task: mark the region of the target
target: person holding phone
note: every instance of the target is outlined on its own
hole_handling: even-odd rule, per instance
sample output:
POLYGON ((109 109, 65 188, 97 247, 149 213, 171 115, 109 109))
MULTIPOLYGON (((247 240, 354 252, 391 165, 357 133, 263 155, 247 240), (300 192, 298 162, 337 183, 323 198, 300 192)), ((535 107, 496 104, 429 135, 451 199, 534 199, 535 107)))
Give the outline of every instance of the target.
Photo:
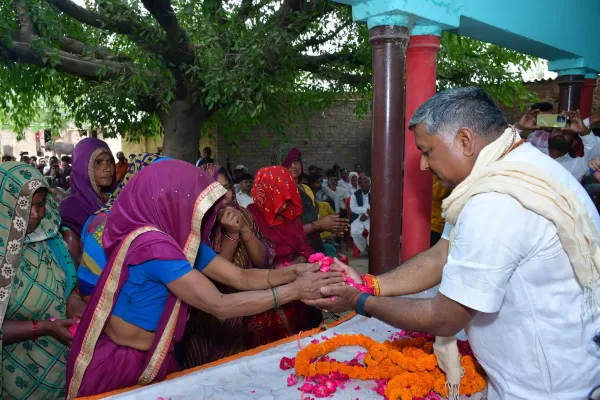
POLYGON ((600 138, 590 133, 591 118, 582 119, 578 110, 562 113, 568 118, 564 128, 558 128, 550 127, 542 129, 538 124, 538 115, 544 111, 532 108, 515 124, 516 131, 523 137, 526 136, 529 143, 558 162, 566 169, 580 182, 589 171, 588 163, 592 160, 600 155, 600 138), (579 139, 583 144, 583 157, 575 157, 572 155, 579 139), (543 130, 547 132, 547 137, 537 137, 532 134, 526 135, 522 132, 538 131, 543 130))

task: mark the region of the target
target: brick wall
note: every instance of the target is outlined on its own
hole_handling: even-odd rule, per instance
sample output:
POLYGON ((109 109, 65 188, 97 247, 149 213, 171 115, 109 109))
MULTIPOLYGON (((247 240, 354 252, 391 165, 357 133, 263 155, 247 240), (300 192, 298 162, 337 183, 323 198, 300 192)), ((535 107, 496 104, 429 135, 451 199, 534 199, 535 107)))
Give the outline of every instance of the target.
MULTIPOLYGON (((371 148, 371 128, 372 122, 370 113, 361 120, 357 119, 354 110, 355 103, 351 101, 340 103, 329 109, 314 113, 309 120, 310 137, 306 134, 304 124, 288 127, 285 139, 280 139, 274 134, 269 134, 264 127, 259 126, 252 132, 250 141, 240 143, 240 155, 232 155, 231 159, 232 169, 237 165, 242 164, 248 168, 251 173, 255 173, 262 167, 270 165, 272 147, 283 140, 298 147, 302 153, 306 173, 309 165, 313 164, 325 169, 331 168, 336 163, 345 168, 352 168, 357 163, 362 164, 364 169, 370 170, 371 148), (271 145, 263 147, 260 140, 268 138, 271 145)), ((216 149, 217 162, 224 163, 228 144, 217 134, 216 149)))
MULTIPOLYGON (((357 163, 361 163, 366 171, 370 171, 371 157, 371 126, 372 122, 370 114, 361 120, 357 120, 354 111, 354 102, 348 101, 337 105, 324 111, 314 113, 309 121, 311 137, 307 137, 303 124, 288 128, 286 141, 295 145, 302 151, 305 171, 309 165, 313 164, 325 169, 330 168, 336 163, 346 168, 352 168, 357 163)), ((274 135, 269 135, 264 127, 257 127, 251 134, 251 140, 240 144, 240 155, 232 156, 231 162, 234 169, 237 164, 243 164, 253 173, 264 166, 270 165, 271 151, 272 145, 265 147, 261 146, 261 140, 268 137, 273 145, 281 140, 274 135)), ((541 100, 553 103, 557 110, 559 89, 555 80, 534 81, 527 85, 541 100)), ((228 146, 226 142, 217 135, 215 154, 218 161, 224 164, 228 146)), ((502 107, 510 124, 516 122, 524 112, 516 103, 512 108, 502 107)), ((596 86, 594 94, 593 111, 600 109, 600 87, 596 86)))

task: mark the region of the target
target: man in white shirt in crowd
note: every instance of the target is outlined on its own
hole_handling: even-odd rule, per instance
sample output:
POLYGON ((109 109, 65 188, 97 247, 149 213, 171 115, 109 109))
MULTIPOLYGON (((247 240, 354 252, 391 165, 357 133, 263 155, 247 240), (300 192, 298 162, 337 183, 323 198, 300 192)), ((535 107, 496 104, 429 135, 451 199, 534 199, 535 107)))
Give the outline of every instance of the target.
POLYGON ((589 169, 588 164, 592 160, 600 155, 600 138, 591 133, 589 128, 596 123, 596 119, 600 119, 600 114, 596 114, 582 121, 578 110, 565 113, 569 119, 568 126, 562 129, 556 128, 549 130, 545 136, 540 127, 537 126, 537 115, 547 113, 535 108, 531 108, 518 122, 515 127, 522 137, 526 137, 528 142, 541 151, 554 159, 572 174, 579 183, 587 173, 589 169), (582 157, 572 157, 570 154, 577 142, 575 138, 579 135, 583 144, 583 149, 584 153, 582 157), (528 135, 532 130, 534 132, 528 135))
MULTIPOLYGON (((555 400, 585 399, 593 388, 600 383, 600 347, 593 341, 600 330, 600 315, 597 304, 600 248, 598 236, 600 218, 589 197, 574 177, 556 162, 528 144, 520 144, 518 136, 510 129, 502 112, 491 97, 480 88, 469 87, 440 92, 417 109, 408 126, 414 132, 416 145, 422 153, 421 169, 432 171, 442 185, 455 188, 443 205, 447 222, 442 239, 435 246, 410 259, 394 270, 377 277, 380 289, 379 297, 360 292, 351 286, 322 288, 323 299, 305 302, 333 312, 355 309, 364 315, 375 317, 399 328, 436 335, 441 346, 436 351, 437 358, 451 361, 444 367, 455 374, 460 385, 460 364, 455 353, 441 351, 456 343, 441 337, 451 337, 464 329, 477 359, 488 376, 488 399, 555 400), (439 293, 432 299, 410 299, 398 297, 423 291, 441 283, 439 293)), ((348 266, 337 264, 356 281, 361 277, 348 266)))
POLYGON ((335 213, 340 215, 345 218, 347 218, 346 208, 345 203, 346 198, 348 198, 348 192, 344 189, 338 186, 338 180, 337 175, 332 175, 328 177, 328 188, 330 191, 328 197, 334 196, 333 199, 335 207, 335 213))
POLYGON ((365 237, 365 229, 369 234, 370 230, 370 196, 371 182, 369 177, 364 175, 359 178, 359 190, 354 193, 351 197, 350 204, 350 210, 351 214, 350 218, 351 224, 350 229, 352 238, 356 246, 361 253, 368 249, 370 234, 365 237))
POLYGON ((350 187, 349 175, 349 171, 345 168, 340 170, 340 179, 339 179, 337 187, 346 190, 350 187))
POLYGON ((253 204, 253 200, 251 196, 251 192, 253 185, 253 177, 250 173, 245 173, 239 177, 240 181, 239 191, 236 194, 236 199, 238 203, 241 207, 246 208, 249 204, 253 204))

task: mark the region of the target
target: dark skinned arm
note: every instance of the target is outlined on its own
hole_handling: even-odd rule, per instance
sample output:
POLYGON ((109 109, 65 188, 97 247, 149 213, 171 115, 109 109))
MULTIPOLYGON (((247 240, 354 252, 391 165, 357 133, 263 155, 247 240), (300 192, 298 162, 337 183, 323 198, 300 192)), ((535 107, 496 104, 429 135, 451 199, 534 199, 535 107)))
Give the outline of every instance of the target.
POLYGON ((62 233, 64 241, 66 242, 67 248, 74 264, 77 269, 80 264, 81 251, 80 242, 80 238, 71 230, 67 230, 62 233))
POLYGON ((377 276, 380 287, 380 296, 399 296, 418 293, 428 289, 440 283, 442 278, 442 272, 448 257, 448 240, 442 239, 431 248, 411 258, 398 267, 384 274, 377 276))
MULTIPOLYGON (((365 312, 369 315, 385 322, 397 328, 421 332, 426 332, 436 336, 450 336, 454 335, 464 328, 477 312, 448 298, 439 292, 435 298, 426 300, 370 296, 365 302, 365 312)), ((359 297, 362 293, 352 286, 338 286, 322 287, 321 292, 326 298, 315 300, 302 300, 307 304, 334 312, 338 312, 355 309, 359 297), (328 297, 335 296, 333 301, 328 297)))
MULTIPOLYGON (((33 322, 31 321, 25 321, 5 320, 2 325, 3 343, 4 345, 8 345, 34 339, 33 322)), ((76 322, 72 320, 64 320, 50 321, 40 320, 38 323, 38 330, 37 337, 49 336, 54 337, 65 344, 70 344, 72 337, 68 330, 69 327, 73 325, 76 322)))
POLYGON ((240 244, 240 242, 235 241, 240 239, 239 233, 226 233, 232 240, 229 239, 223 235, 221 242, 221 247, 219 253, 220 256, 233 263, 237 249, 240 244))
MULTIPOLYGON (((258 290, 229 294, 221 294, 210 280, 197 270, 193 270, 167 285, 168 289, 181 300, 194 307, 207 312, 221 319, 256 314, 274 308, 274 298, 272 290, 258 290)), ((313 265, 301 276, 293 282, 277 287, 279 303, 283 305, 292 301, 304 298, 320 298, 320 290, 323 286, 344 282, 340 273, 325 273, 319 272, 319 265, 313 265)), ((233 268, 242 271, 253 271, 251 270, 242 270, 234 266, 233 268)), ((227 262, 221 258, 221 262, 227 262)), ((283 270, 293 268, 283 268, 283 270)))
POLYGON ((266 255, 267 257, 265 244, 261 241, 253 231, 251 227, 245 226, 241 229, 240 236, 245 245, 251 260, 254 266, 260 268, 265 268, 269 266, 265 264, 266 255))
POLYGON ((365 303, 365 313, 398 328, 419 332, 425 332, 437 336, 447 337, 455 335, 466 326, 477 312, 438 293, 435 298, 426 300, 418 299, 390 298, 370 296, 365 303))
POLYGON ((296 266, 270 270, 266 269, 242 269, 234 265, 220 256, 216 256, 202 271, 202 274, 216 281, 240 290, 257 290, 271 288, 267 282, 267 274, 271 285, 276 286, 283 285, 294 281, 309 265, 304 264, 296 266))

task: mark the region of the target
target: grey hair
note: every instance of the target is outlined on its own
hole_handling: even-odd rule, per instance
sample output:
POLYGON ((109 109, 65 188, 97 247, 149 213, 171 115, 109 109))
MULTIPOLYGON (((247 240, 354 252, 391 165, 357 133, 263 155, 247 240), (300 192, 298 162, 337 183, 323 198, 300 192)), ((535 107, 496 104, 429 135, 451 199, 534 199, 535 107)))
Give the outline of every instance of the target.
POLYGON ((430 98, 415 111, 409 123, 409 129, 414 130, 417 125, 423 123, 428 135, 435 135, 439 134, 454 135, 459 128, 464 127, 470 129, 482 137, 491 141, 495 140, 502 135, 508 124, 503 113, 491 96, 481 88, 473 87, 465 87, 443 91, 430 98))

